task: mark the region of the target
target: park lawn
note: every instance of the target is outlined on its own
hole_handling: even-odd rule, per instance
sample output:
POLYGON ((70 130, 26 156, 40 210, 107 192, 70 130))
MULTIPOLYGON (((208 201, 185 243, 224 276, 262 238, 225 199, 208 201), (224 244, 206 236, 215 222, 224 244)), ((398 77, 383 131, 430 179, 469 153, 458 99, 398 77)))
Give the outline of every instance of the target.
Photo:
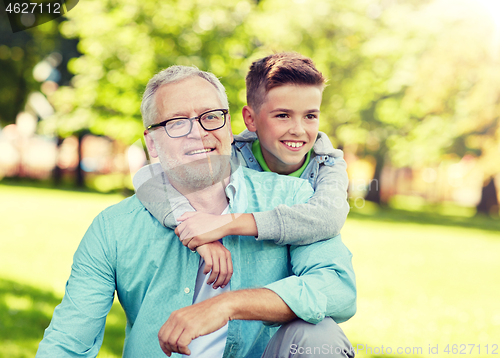
MULTIPOLYGON (((34 357, 37 347, 50 320, 54 308, 61 300, 71 268, 73 254, 85 232, 95 216, 105 208, 120 201, 124 198, 117 194, 103 194, 84 192, 0 185, 0 215, 2 222, 0 229, 0 315, 0 358, 9 358, 34 357)), ((120 357, 124 335, 125 317, 119 305, 115 304, 107 320, 106 338, 99 358, 120 357)))
POLYGON ((358 283, 358 310, 356 315, 342 326, 358 352, 358 357, 395 356, 449 357, 454 352, 467 352, 468 357, 490 356, 496 343, 500 355, 500 236, 497 231, 448 226, 426 225, 421 223, 376 221, 369 217, 362 219, 349 219, 342 231, 344 241, 354 254, 353 261, 358 283), (477 345, 481 345, 480 355, 477 345), (447 346, 450 353, 446 353, 447 346))
MULTIPOLYGON (((459 221, 442 220, 444 225, 439 225, 440 218, 427 219, 434 224, 425 224, 425 215, 412 219, 396 211, 372 212, 361 209, 350 217, 342 232, 343 240, 353 253, 358 287, 358 311, 355 317, 341 325, 358 351, 357 357, 437 357, 455 356, 444 351, 448 343, 451 354, 455 343, 459 353, 461 344, 469 344, 466 355, 473 357, 479 356, 477 345, 481 344, 481 356, 491 356, 494 343, 500 346, 500 285, 500 239, 494 221, 483 220, 480 225, 461 225, 459 221), (486 355, 486 343, 490 352, 486 355)), ((0 357, 17 358, 33 356, 54 309, 62 297, 65 282, 69 276, 72 256, 91 221, 102 209, 121 200, 122 196, 0 185, 0 214, 2 218, 0 231, 0 357)), ((125 317, 119 306, 115 304, 107 320, 105 339, 99 357, 120 357, 124 337, 125 317)))

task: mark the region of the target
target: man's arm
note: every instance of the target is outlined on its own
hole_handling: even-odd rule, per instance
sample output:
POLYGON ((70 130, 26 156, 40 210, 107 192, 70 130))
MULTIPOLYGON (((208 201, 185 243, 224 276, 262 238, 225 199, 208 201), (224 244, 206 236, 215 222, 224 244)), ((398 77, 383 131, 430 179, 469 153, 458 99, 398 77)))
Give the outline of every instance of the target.
MULTIPOLYGON (((290 246, 290 256, 293 275, 268 285, 263 289, 234 291, 182 309, 172 314, 160 331, 159 338, 162 348, 167 355, 173 352, 188 353, 188 345, 194 338, 213 332, 222 327, 231 319, 253 319, 271 322, 286 322, 296 317, 311 323, 318 323, 326 316, 330 316, 338 323, 348 320, 356 312, 356 294, 355 279, 351 259, 352 255, 342 242, 339 234, 334 238, 303 246, 290 246), (259 291, 258 296, 252 296, 246 293, 259 291), (264 292, 268 296, 260 296, 261 290, 270 289, 264 292), (233 294, 242 295, 233 301, 233 294), (180 313, 179 321, 172 321, 180 313)), ((293 203, 304 203, 312 196, 312 189, 307 181, 297 181, 296 193, 286 192, 293 203)))
POLYGON ((290 253, 293 275, 267 285, 265 287, 277 293, 299 318, 313 324, 320 322, 327 316, 331 317, 338 323, 344 322, 353 316, 356 311, 356 291, 355 276, 352 264, 352 254, 342 242, 340 235, 331 239, 308 245, 290 247, 290 253))
POLYGON ((221 328, 230 320, 256 320, 276 322, 280 323, 287 322, 297 317, 285 302, 274 292, 265 288, 227 292, 194 305, 186 307, 174 312, 160 330, 158 336, 162 350, 170 357, 173 351, 183 354, 190 354, 188 346, 194 338, 214 332, 221 328))
POLYGON ((61 304, 56 307, 50 325, 46 330, 43 339, 39 345, 36 357, 41 358, 66 357, 94 357, 98 354, 103 338, 106 317, 112 305, 115 288, 115 280, 113 267, 114 255, 104 242, 102 227, 103 223, 102 216, 98 216, 88 230, 81 242, 75 254, 71 274, 66 286, 66 291, 61 304))
POLYGON ((290 252, 293 275, 270 284, 264 288, 243 290, 228 292, 191 306, 185 307, 173 313, 161 329, 158 336, 163 351, 169 356, 174 352, 190 354, 188 346, 193 339, 213 332, 224 326, 230 320, 257 320, 280 323, 287 322, 297 317, 311 323, 317 323, 323 320, 325 316, 330 316, 338 323, 345 321, 354 315, 356 308, 356 296, 355 279, 351 261, 351 253, 343 244, 339 235, 335 238, 309 245, 291 247, 290 252))

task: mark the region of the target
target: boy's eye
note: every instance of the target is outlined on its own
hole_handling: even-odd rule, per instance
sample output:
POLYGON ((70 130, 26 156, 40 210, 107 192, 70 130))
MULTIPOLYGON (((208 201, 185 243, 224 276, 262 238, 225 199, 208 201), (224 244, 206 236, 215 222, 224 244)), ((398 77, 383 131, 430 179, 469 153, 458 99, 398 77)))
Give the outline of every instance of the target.
POLYGON ((314 114, 310 114, 306 115, 306 118, 309 119, 313 120, 318 118, 318 115, 314 114))
POLYGON ((277 114, 276 117, 279 118, 287 118, 289 117, 287 113, 279 113, 281 114, 277 114))

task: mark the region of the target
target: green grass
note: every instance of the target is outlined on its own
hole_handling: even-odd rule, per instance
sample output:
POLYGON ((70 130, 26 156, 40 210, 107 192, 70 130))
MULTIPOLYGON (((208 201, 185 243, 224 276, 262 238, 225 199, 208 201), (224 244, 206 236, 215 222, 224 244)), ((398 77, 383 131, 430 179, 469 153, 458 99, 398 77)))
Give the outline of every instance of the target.
MULTIPOLYGON (((79 191, 32 188, 27 186, 0 185, 0 216, 2 220, 0 233, 0 358, 10 358, 33 357, 44 332, 49 323, 55 306, 61 301, 66 281, 69 277, 73 254, 85 232, 95 216, 103 209, 122 200, 122 196, 115 194, 109 195, 79 191)), ((120 357, 124 340, 125 318, 122 310, 116 302, 108 316, 104 343, 99 358, 120 357)))
MULTIPOLYGON (((474 218, 397 210, 388 210, 368 206, 352 212, 342 232, 344 241, 353 253, 358 285, 358 311, 355 317, 341 326, 358 349, 358 357, 438 357, 460 356, 444 353, 445 345, 459 344, 481 344, 481 356, 486 357, 485 344, 500 344, 500 248, 499 221, 484 217, 474 218), (429 353, 429 346, 439 348, 439 355, 429 353), (403 349, 402 355, 395 352, 399 346, 403 349), (393 348, 392 354, 387 354, 387 347, 393 348)), ((99 211, 123 198, 119 195, 43 189, 0 184, 0 214, 2 218, 0 231, 0 357, 16 358, 33 356, 47 326, 55 306, 60 302, 69 273, 73 254, 85 231, 99 211)), ((99 358, 120 357, 123 343, 125 319, 120 307, 115 304, 108 318, 104 343, 99 358)), ((469 357, 479 356, 476 349, 469 357)))
MULTIPOLYGON (((358 284, 358 312, 354 318, 342 325, 355 347, 359 344, 359 357, 376 356, 375 348, 391 347, 394 353, 398 346, 409 351, 421 346, 422 352, 416 356, 429 357, 454 355, 443 352, 446 345, 461 344, 481 344, 482 356, 487 356, 484 345, 500 344, 500 247, 499 222, 488 218, 473 218, 447 217, 431 214, 392 210, 369 209, 370 216, 361 210, 352 213, 342 232, 344 241, 353 253, 353 258, 358 284), (440 355, 429 354, 429 346, 438 346, 440 355), (373 355, 367 353, 367 346, 371 347, 373 355)), ((413 356, 412 354, 377 354, 381 356, 413 356)), ((479 356, 477 348, 469 356, 479 356)), ((472 346, 468 346, 465 352, 469 353, 472 346)))

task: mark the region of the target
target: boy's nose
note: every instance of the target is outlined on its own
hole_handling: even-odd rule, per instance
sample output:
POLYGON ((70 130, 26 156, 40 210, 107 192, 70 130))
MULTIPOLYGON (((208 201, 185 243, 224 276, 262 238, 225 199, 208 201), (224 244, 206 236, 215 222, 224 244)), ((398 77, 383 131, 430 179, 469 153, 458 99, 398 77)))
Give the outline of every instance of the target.
POLYGON ((289 133, 292 134, 299 136, 305 133, 305 131, 300 120, 296 120, 298 121, 294 121, 292 126, 289 130, 289 133))

